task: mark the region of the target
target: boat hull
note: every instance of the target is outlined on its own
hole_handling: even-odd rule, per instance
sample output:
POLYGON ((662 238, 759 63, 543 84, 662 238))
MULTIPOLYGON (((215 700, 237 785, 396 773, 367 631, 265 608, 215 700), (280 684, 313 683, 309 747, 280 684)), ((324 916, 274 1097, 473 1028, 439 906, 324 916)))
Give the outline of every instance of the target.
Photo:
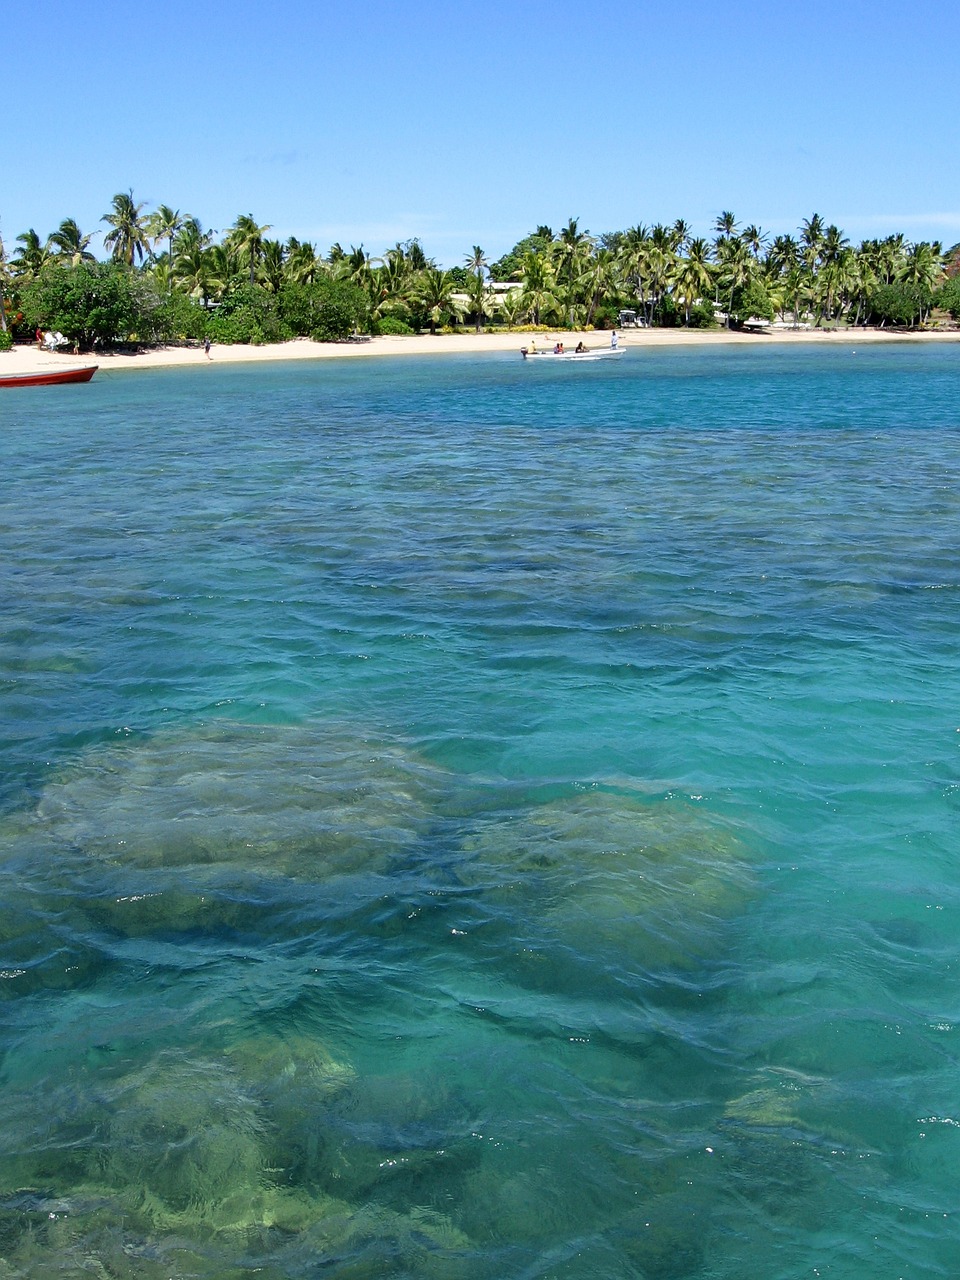
POLYGON ((0 376, 0 387, 15 387, 89 382, 99 366, 95 365, 74 369, 59 369, 12 375, 0 376))
POLYGON ((615 359, 624 355, 624 348, 608 348, 575 352, 530 351, 526 348, 521 348, 521 355, 525 360, 542 361, 565 361, 588 362, 615 359))

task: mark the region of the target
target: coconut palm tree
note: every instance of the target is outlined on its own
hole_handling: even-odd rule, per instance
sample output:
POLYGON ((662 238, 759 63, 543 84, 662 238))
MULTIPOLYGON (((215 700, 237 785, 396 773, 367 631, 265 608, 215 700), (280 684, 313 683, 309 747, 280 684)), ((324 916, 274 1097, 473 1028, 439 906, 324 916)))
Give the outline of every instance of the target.
POLYGON ((286 247, 285 270, 286 278, 293 283, 302 284, 312 283, 322 268, 321 262, 318 258, 314 244, 308 241, 300 243, 295 237, 289 237, 286 247))
POLYGON ((767 238, 758 226, 751 224, 745 228, 741 234, 741 239, 753 255, 755 259, 759 259, 761 252, 765 247, 767 242, 767 238))
POLYGON ((714 226, 714 230, 718 235, 726 237, 734 237, 737 233, 737 226, 735 216, 731 211, 723 211, 716 220, 714 226))
POLYGON ((101 221, 105 222, 112 228, 104 237, 104 244, 111 248, 113 258, 119 262, 123 262, 132 268, 136 259, 142 261, 149 248, 149 242, 145 221, 141 215, 143 204, 134 204, 132 188, 128 193, 118 193, 113 198, 113 212, 102 217, 101 221))
POLYGON ((226 241, 230 248, 234 249, 242 261, 246 257, 249 267, 249 278, 251 286, 255 283, 256 271, 263 252, 264 234, 272 228, 269 224, 261 225, 257 224, 251 215, 240 215, 228 232, 226 241))
POLYGON ((691 306, 699 299, 709 297, 712 291, 713 281, 710 262, 711 248, 708 241, 703 238, 697 238, 689 241, 687 255, 678 262, 675 279, 675 287, 678 299, 683 302, 685 314, 685 323, 689 324, 691 306))
POLYGON ((94 254, 87 248, 93 236, 82 234, 75 220, 68 217, 61 222, 58 229, 49 236, 48 244, 56 248, 58 257, 70 258, 71 265, 76 266, 85 261, 95 261, 94 254))
POLYGON ((420 298, 428 312, 431 333, 435 333, 437 326, 445 316, 460 318, 463 313, 463 306, 455 296, 456 286, 454 279, 449 272, 429 267, 423 271, 420 282, 420 298))
POLYGON ((547 255, 530 251, 523 256, 523 270, 522 293, 527 310, 532 313, 533 323, 539 326, 542 314, 549 314, 559 309, 560 305, 556 279, 553 266, 547 255))
POLYGON ((644 225, 639 224, 624 232, 618 256, 618 272, 635 296, 640 308, 646 310, 646 286, 648 257, 650 250, 650 234, 644 225))
MULTIPOLYGON (((943 278, 943 256, 941 243, 920 242, 911 246, 906 255, 900 277, 902 281, 915 287, 920 291, 921 299, 924 295, 931 296, 943 278)), ((930 304, 926 303, 926 308, 921 303, 920 323, 924 323, 930 304)))
POLYGON ((35 229, 31 228, 15 237, 20 247, 11 261, 11 265, 18 280, 28 282, 38 277, 44 266, 50 261, 49 242, 42 244, 35 229))
POLYGON ((194 240, 177 256, 173 268, 173 275, 180 286, 192 297, 198 300, 205 309, 208 305, 211 299, 221 291, 225 282, 217 271, 212 249, 203 247, 194 240))
POLYGON ((475 330, 479 334, 483 321, 488 294, 485 278, 488 267, 488 260, 482 248, 478 245, 474 245, 470 254, 465 257, 465 264, 472 277, 468 290, 475 317, 475 330))
POLYGON ((188 219, 180 214, 179 210, 175 211, 162 203, 148 218, 146 224, 147 235, 153 240, 154 250, 162 240, 166 239, 168 255, 171 261, 173 260, 173 244, 174 238, 185 225, 188 219))
POLYGON ((260 270, 263 282, 267 288, 274 293, 278 293, 284 282, 286 273, 285 269, 286 255, 283 244, 279 240, 263 239, 262 246, 260 270))
POLYGON ((609 248, 599 248, 587 261, 577 281, 578 286, 586 300, 584 319, 586 325, 592 324, 597 308, 604 296, 617 290, 617 257, 609 248))
POLYGON ((739 237, 721 237, 717 244, 717 255, 719 267, 719 282, 727 296, 727 327, 730 327, 735 294, 738 289, 744 288, 754 279, 758 269, 757 264, 745 245, 739 237))

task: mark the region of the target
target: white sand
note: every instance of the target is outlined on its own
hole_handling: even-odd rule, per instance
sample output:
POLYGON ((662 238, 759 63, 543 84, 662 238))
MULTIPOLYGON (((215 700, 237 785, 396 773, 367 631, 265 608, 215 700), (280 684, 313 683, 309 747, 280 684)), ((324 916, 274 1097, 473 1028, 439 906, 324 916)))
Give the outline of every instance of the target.
MULTIPOLYGON (((581 337, 587 347, 607 348, 610 335, 599 331, 590 333, 530 334, 506 333, 374 337, 368 342, 323 344, 304 339, 262 346, 213 346, 209 360, 201 348, 170 347, 147 351, 141 354, 56 354, 39 350, 34 346, 16 346, 12 351, 0 354, 0 375, 97 365, 105 371, 196 365, 203 366, 283 360, 349 359, 399 355, 426 355, 486 352, 516 352, 533 337, 541 350, 550 348, 558 337, 570 351, 581 337)), ((702 346, 731 344, 756 347, 802 343, 871 345, 880 342, 960 342, 960 331, 902 332, 875 329, 839 330, 775 330, 760 334, 712 330, 705 331, 674 329, 650 330, 629 329, 620 333, 621 348, 653 348, 663 346, 702 346)))

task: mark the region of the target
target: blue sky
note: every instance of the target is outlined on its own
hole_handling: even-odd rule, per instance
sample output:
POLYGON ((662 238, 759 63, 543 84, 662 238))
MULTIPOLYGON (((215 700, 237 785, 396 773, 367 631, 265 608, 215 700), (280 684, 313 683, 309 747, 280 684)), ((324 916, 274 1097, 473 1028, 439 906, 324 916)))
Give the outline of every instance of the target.
POLYGON ((321 0, 167 0, 159 5, 50 1, 3 15, 8 108, 16 121, 0 140, 0 233, 9 249, 28 226, 45 236, 69 215, 86 231, 97 230, 115 192, 132 188, 137 202, 170 204, 220 232, 244 212, 273 227, 270 235, 365 246, 373 254, 415 234, 444 266, 457 265, 477 242, 494 258, 541 222, 559 229, 571 215, 593 233, 684 217, 702 235, 725 208, 773 233, 792 231, 815 210, 854 240, 901 230, 911 239, 960 240, 960 177, 954 64, 960 37, 960 6, 926 0, 738 3, 551 0, 376 0, 336 4, 321 0))

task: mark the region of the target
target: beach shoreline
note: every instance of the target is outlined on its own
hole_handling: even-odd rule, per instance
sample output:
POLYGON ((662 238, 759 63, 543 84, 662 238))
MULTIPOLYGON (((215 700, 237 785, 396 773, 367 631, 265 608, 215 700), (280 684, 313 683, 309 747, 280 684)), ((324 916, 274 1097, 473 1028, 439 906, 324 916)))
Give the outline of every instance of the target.
MULTIPOLYGON (((549 349, 558 338, 570 350, 581 339, 588 348, 606 348, 610 335, 602 330, 582 333, 560 332, 377 336, 365 341, 320 344, 306 337, 265 345, 214 345, 208 358, 202 347, 163 347, 136 353, 53 353, 22 344, 0 355, 0 376, 39 372, 98 364, 102 371, 109 371, 287 361, 384 357, 403 355, 440 355, 512 352, 519 355, 520 348, 534 340, 541 349, 549 349)), ((662 347, 750 346, 883 344, 960 342, 960 330, 909 332, 870 328, 845 330, 779 329, 759 333, 723 330, 629 329, 620 333, 620 348, 652 349, 662 347)))

